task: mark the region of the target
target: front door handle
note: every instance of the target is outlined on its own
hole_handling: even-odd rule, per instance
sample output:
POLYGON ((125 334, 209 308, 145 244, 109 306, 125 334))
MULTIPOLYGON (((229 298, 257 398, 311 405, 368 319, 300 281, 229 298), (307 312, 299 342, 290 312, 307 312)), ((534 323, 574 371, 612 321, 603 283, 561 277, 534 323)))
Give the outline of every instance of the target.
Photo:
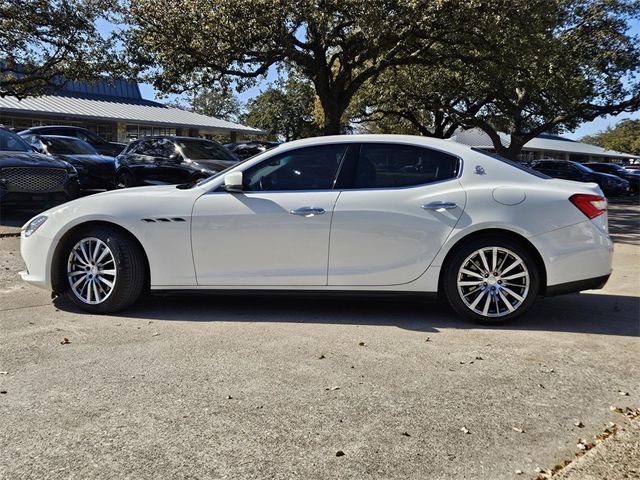
POLYGON ((307 217, 312 217, 316 215, 320 215, 325 213, 325 210, 323 208, 311 207, 302 207, 300 208, 291 210, 290 213, 294 215, 302 216, 307 217))
POLYGON ((452 202, 434 202, 430 203, 421 205, 421 208, 427 210, 443 211, 446 210, 454 209, 457 207, 456 203, 452 202))

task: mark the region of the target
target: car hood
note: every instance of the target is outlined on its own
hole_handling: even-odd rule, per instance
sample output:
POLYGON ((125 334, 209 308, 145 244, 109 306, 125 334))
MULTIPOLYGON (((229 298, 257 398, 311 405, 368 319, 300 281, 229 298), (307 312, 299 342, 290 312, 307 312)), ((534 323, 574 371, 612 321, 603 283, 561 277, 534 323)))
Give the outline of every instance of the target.
POLYGON ((102 155, 84 154, 56 154, 55 157, 62 159, 70 163, 79 162, 83 163, 88 164, 94 163, 95 164, 99 163, 114 164, 114 157, 102 155))
POLYGON ((46 167, 69 168, 69 164, 61 159, 39 153, 23 152, 14 152, 0 151, 0 168, 15 167, 46 167))

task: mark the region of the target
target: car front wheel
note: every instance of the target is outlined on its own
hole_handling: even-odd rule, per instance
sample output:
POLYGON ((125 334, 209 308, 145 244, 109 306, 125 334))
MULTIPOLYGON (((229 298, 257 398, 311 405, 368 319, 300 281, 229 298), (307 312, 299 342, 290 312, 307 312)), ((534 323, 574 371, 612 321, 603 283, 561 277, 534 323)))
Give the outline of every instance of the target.
POLYGON ((476 239, 468 242, 455 252, 445 268, 444 288, 447 299, 454 310, 463 317, 484 323, 502 323, 526 313, 536 301, 540 286, 540 278, 538 266, 530 252, 518 242, 511 239, 497 236, 476 239))
POLYGON ((145 278, 145 265, 141 249, 137 243, 125 234, 114 229, 106 228, 96 228, 81 233, 73 237, 65 254, 65 293, 68 299, 84 310, 94 313, 109 313, 124 309, 135 302, 143 290, 145 278))

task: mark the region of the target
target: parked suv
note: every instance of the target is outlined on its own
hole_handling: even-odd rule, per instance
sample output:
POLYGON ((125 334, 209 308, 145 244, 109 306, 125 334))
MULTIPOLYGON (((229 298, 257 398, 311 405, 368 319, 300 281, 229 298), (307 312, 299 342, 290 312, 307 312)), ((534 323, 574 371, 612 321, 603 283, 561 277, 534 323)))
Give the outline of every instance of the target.
POLYGON ((0 202, 3 207, 9 203, 16 203, 21 204, 27 201, 37 202, 44 205, 54 200, 64 201, 76 197, 79 191, 79 186, 77 173, 74 167, 63 160, 37 153, 24 140, 14 133, 0 127, 0 202))
POLYGON ((628 181, 630 184, 631 191, 636 195, 640 190, 640 170, 630 170, 625 168, 620 165, 611 163, 597 163, 586 163, 585 166, 597 172, 611 174, 628 181))
POLYGON ((73 165, 77 170, 81 189, 113 189, 114 169, 114 157, 101 155, 89 144, 77 138, 73 137, 46 135, 31 135, 32 141, 31 146, 41 153, 57 157, 73 165))
POLYGON ((143 185, 172 184, 179 184, 204 179, 239 162, 237 157, 227 149, 215 141, 189 137, 157 136, 149 136, 133 142, 115 159, 115 181, 117 189, 143 185))
MULTIPOLYGON (((121 143, 109 142, 90 131, 84 128, 73 126, 36 126, 19 132, 20 137, 27 138, 32 135, 51 135, 76 137, 92 145, 100 154, 114 157, 120 153, 124 149, 126 145, 121 143)), ((27 143, 31 143, 31 139, 29 139, 27 143)))
POLYGON ((531 168, 552 177, 557 178, 582 182, 593 182, 598 184, 603 192, 607 196, 612 196, 628 194, 630 190, 629 182, 614 175, 596 172, 582 164, 574 161, 554 160, 543 160, 532 163, 531 168))

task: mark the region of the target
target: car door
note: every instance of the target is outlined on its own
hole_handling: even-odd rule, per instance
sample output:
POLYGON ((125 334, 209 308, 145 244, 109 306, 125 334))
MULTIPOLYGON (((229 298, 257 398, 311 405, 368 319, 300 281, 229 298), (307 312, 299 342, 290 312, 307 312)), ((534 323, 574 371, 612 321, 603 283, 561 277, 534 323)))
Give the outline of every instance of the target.
POLYGON ((329 237, 333 209, 339 192, 333 188, 336 175, 347 150, 346 143, 298 148, 274 155, 244 170, 243 175, 243 193, 230 193, 219 189, 203 195, 195 202, 192 215, 192 248, 198 284, 205 286, 321 286, 327 284, 327 272, 329 237))
POLYGON ((352 170, 351 180, 338 179, 344 184, 334 210, 330 241, 328 286, 376 286, 402 284, 415 280, 426 270, 463 213, 466 202, 466 196, 457 178, 461 167, 461 160, 453 155, 419 146, 387 143, 365 143, 360 146, 358 156, 352 157, 342 170, 352 170))

